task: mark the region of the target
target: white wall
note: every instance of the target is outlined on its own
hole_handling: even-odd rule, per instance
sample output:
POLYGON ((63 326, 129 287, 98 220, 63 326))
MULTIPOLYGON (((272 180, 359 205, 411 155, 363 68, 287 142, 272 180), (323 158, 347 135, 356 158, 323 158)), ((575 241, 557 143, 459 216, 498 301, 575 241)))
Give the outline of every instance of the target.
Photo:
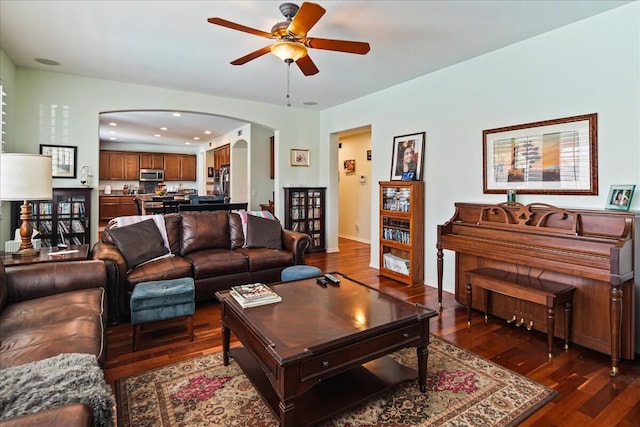
MULTIPOLYGON (((124 83, 21 68, 16 68, 15 87, 10 88, 16 94, 15 115, 12 120, 15 131, 15 142, 11 147, 12 151, 38 153, 40 143, 78 146, 78 165, 88 165, 92 171, 98 171, 98 116, 101 111, 136 109, 162 109, 201 112, 221 115, 259 124, 276 130, 276 157, 288 158, 290 148, 298 148, 299 141, 303 141, 312 149, 318 145, 319 126, 317 112, 298 108, 272 105, 124 83), (66 106, 69 112, 69 119, 52 119, 51 112, 52 106, 66 106)), ((293 168, 286 162, 277 164, 279 168, 275 181, 276 195, 276 209, 282 210, 283 203, 278 203, 283 197, 282 182, 302 182, 308 185, 318 185, 321 164, 317 161, 307 168, 293 168)), ((79 180, 66 180, 54 179, 54 186, 80 186, 79 180)), ((97 209, 93 209, 92 232, 93 240, 97 239, 97 209)), ((1 220, 2 236, 8 236, 9 220, 1 220)), ((97 206, 97 192, 94 192, 93 206, 97 206)))
MULTIPOLYGON (((493 52, 322 112, 320 133, 324 176, 330 198, 338 184, 328 169, 336 161, 334 133, 368 124, 372 125, 372 183, 388 179, 392 160, 383 154, 389 152, 394 136, 426 130, 425 169, 425 282, 433 287, 437 283, 436 260, 436 228, 453 215, 455 201, 484 202, 500 202, 505 200, 505 195, 484 195, 482 188, 482 130, 589 113, 598 113, 598 148, 599 196, 560 196, 525 195, 518 197, 522 203, 543 202, 565 207, 603 208, 610 184, 640 184, 640 39, 639 32, 640 2, 634 3, 493 52)), ((328 211, 329 247, 337 246, 337 206, 334 202, 328 211)), ((445 289, 452 292, 454 283, 453 254, 445 255, 445 289)), ((371 240, 377 242, 379 235, 377 210, 371 210, 371 240)), ((371 246, 371 266, 378 267, 378 246, 371 246)), ((636 195, 631 208, 640 208, 640 196, 636 195)), ((377 185, 372 185, 371 199, 376 201, 377 185)))
POLYGON ((371 243, 371 216, 372 204, 377 210, 378 198, 372 200, 371 191, 372 187, 371 176, 371 161, 367 160, 366 152, 371 148, 371 132, 366 132, 339 138, 340 146, 338 158, 339 193, 338 202, 339 215, 338 220, 338 232, 339 236, 367 243, 371 243), (344 169, 344 160, 356 159, 356 171, 348 174, 344 169), (361 182, 360 177, 366 178, 366 182, 361 182))

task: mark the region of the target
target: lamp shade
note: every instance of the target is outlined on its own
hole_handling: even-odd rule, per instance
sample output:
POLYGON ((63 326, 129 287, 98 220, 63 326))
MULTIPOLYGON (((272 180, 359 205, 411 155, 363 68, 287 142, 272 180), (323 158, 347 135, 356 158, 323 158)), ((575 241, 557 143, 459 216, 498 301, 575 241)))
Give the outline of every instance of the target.
POLYGON ((302 44, 293 42, 284 41, 275 43, 271 47, 271 52, 282 60, 286 62, 288 60, 296 61, 301 58, 307 55, 307 48, 302 44))
POLYGON ((0 200, 11 201, 40 200, 47 200, 52 198, 52 160, 50 156, 45 156, 33 154, 3 153, 0 156, 0 200))

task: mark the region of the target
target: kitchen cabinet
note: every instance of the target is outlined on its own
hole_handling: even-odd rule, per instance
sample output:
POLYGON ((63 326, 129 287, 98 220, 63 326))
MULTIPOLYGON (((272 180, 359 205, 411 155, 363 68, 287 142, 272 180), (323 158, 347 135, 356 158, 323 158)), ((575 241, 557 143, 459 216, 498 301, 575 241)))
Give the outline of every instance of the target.
POLYGON ((217 171, 224 165, 230 165, 230 143, 225 145, 221 146, 214 149, 214 167, 217 171))
POLYGON ((119 151, 100 150, 99 163, 99 180, 112 180, 139 181, 139 169, 163 169, 165 172, 165 181, 197 181, 197 159, 196 155, 180 154, 158 153, 128 152, 119 151))
POLYGON ((176 154, 164 154, 164 165, 165 181, 179 181, 181 178, 180 155, 176 154))
POLYGON ((99 222, 106 222, 114 218, 121 216, 137 215, 137 209, 134 200, 135 196, 131 195, 126 196, 122 195, 123 196, 108 195, 110 196, 99 196, 99 222))
POLYGON ((100 159, 99 163, 100 167, 99 175, 100 179, 109 180, 139 180, 139 153, 135 152, 104 151, 100 151, 100 159))
POLYGON ((196 156, 192 155, 183 155, 180 160, 181 172, 181 176, 180 181, 196 181, 196 156))
POLYGON ((164 161, 165 181, 196 181, 196 155, 170 154, 164 154, 164 161))
POLYGON ((164 155, 157 153, 140 153, 140 169, 164 169, 164 155))

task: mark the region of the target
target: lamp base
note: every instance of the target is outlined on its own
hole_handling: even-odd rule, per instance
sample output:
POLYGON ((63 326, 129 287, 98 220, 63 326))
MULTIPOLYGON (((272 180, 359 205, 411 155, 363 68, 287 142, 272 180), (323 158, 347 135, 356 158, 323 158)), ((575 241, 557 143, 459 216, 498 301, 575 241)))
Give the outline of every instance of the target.
POLYGON ((16 258, 29 257, 39 256, 40 252, 40 250, 38 249, 31 248, 27 249, 20 250, 12 254, 12 256, 16 258))

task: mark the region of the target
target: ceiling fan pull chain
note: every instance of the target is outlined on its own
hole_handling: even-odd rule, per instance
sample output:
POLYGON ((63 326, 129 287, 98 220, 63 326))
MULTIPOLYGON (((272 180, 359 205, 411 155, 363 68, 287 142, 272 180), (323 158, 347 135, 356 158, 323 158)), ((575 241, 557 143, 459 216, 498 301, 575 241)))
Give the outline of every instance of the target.
POLYGON ((290 97, 290 69, 292 61, 290 59, 286 61, 287 65, 287 92, 286 96, 287 100, 287 106, 289 107, 291 106, 290 97))

